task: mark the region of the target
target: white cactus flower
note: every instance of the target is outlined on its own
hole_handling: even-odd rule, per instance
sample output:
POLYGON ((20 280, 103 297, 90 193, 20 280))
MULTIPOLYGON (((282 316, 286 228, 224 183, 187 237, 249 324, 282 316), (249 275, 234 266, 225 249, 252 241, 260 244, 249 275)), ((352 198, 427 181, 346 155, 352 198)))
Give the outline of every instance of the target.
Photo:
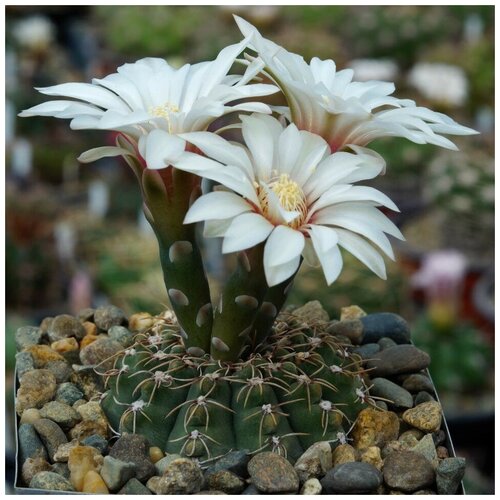
POLYGON ((251 62, 248 69, 256 74, 261 71, 266 74, 280 87, 286 98, 290 109, 280 110, 300 128, 321 135, 329 144, 333 152, 344 149, 348 144, 366 145, 375 139, 387 136, 404 137, 418 144, 429 143, 451 149, 457 149, 455 145, 440 134, 466 135, 478 133, 472 129, 462 126, 447 116, 416 105, 414 101, 407 99, 399 99, 391 95, 395 89, 394 83, 377 81, 352 82, 354 71, 348 68, 337 72, 334 61, 313 58, 308 65, 302 56, 287 51, 282 47, 262 37, 255 27, 236 15, 236 21, 244 37, 252 37, 250 45, 257 53, 257 57, 248 56, 251 62))
MULTIPOLYGON (((42 94, 67 98, 60 100, 48 101, 21 112, 19 116, 26 117, 37 115, 71 119, 71 129, 99 129, 123 132, 135 146, 140 137, 152 130, 159 129, 168 133, 168 145, 170 157, 175 157, 183 151, 185 142, 177 137, 179 133, 206 129, 214 119, 230 112, 243 111, 270 113, 270 107, 261 102, 242 102, 232 105, 233 101, 268 95, 279 90, 271 84, 246 84, 250 79, 240 75, 226 75, 236 58, 247 45, 248 40, 224 48, 214 61, 185 65, 178 69, 171 67, 165 60, 158 58, 144 58, 132 64, 123 64, 116 72, 101 79, 93 79, 91 83, 67 83, 38 89, 42 94)), ((91 150, 81 155, 80 160, 84 162, 93 161, 102 157, 130 153, 124 149, 112 147, 103 147, 91 150)))
MULTIPOLYGON (((303 255, 310 264, 322 266, 328 285, 336 279, 342 269, 342 259, 339 246, 349 251, 382 278, 386 278, 384 260, 367 240, 374 243, 391 258, 394 258, 386 233, 402 239, 401 233, 392 222, 375 207, 382 205, 393 210, 398 209, 389 198, 373 188, 353 185, 357 181, 372 178, 381 173, 385 166, 383 159, 372 150, 352 145, 353 152, 338 152, 331 155, 329 146, 321 137, 306 131, 301 131, 292 123, 286 128, 272 116, 257 114, 241 116, 243 137, 247 146, 231 143, 220 137, 207 132, 184 133, 181 137, 199 148, 207 158, 187 151, 174 162, 175 167, 215 181, 223 186, 199 198, 188 210, 184 223, 205 222, 205 237, 223 237, 223 253, 229 253, 247 249, 265 241, 264 268, 269 287, 279 284, 295 273, 303 255)), ((146 156, 148 148, 161 153, 165 132, 155 131, 149 135, 144 144, 146 156)))

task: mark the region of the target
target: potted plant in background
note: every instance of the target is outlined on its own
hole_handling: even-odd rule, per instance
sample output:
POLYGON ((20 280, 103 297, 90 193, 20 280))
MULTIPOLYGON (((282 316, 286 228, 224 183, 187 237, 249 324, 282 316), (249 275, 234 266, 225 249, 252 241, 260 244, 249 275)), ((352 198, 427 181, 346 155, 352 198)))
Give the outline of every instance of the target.
POLYGON ((103 146, 82 153, 79 161, 88 162, 104 157, 122 156, 138 178, 146 216, 156 235, 171 309, 155 317, 142 312, 128 318, 115 306, 84 310, 76 317, 60 315, 16 332, 19 385, 15 407, 20 418, 19 443, 21 480, 32 489, 77 491, 91 493, 196 493, 203 489, 235 493, 312 493, 423 492, 455 493, 464 470, 464 460, 449 456, 440 407, 425 371, 430 361, 428 355, 411 345, 408 324, 392 313, 368 314, 355 305, 343 310, 339 320, 331 320, 318 302, 281 311, 302 261, 321 267, 329 286, 343 269, 342 247, 382 278, 386 267, 379 251, 394 258, 388 235, 401 239, 401 232, 378 208, 398 211, 392 200, 376 189, 357 184, 385 173, 384 159, 366 146, 375 139, 393 135, 452 149, 456 146, 442 134, 475 134, 444 115, 392 96, 394 85, 381 82, 352 82, 352 70, 337 71, 333 61, 313 58, 310 64, 261 36, 254 26, 236 17, 245 40, 222 50, 215 60, 174 69, 161 59, 149 58, 121 66, 115 74, 87 83, 68 83, 40 89, 43 94, 64 98, 45 102, 21 113, 71 119, 71 128, 118 131, 116 146, 103 146), (235 268, 218 298, 212 301, 194 225, 204 220, 204 237, 223 237, 222 253, 237 253, 235 268), (240 52, 246 51, 244 75, 227 74, 240 52), (281 91, 288 106, 270 107, 261 98, 281 91), (216 130, 216 118, 236 112, 234 122, 216 130), (240 132, 240 142, 230 142, 223 137, 226 130, 240 132), (202 179, 212 181, 213 190, 203 192, 202 179))

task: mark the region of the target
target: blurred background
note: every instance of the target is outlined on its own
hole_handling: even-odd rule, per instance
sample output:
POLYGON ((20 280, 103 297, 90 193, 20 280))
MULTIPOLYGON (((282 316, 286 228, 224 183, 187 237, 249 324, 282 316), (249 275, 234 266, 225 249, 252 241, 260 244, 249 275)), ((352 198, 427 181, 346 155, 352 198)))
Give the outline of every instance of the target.
MULTIPOLYGON (((370 145, 385 157, 389 174, 373 184, 395 200, 402 212, 393 217, 408 241, 396 245, 397 262, 388 262, 388 281, 380 280, 347 254, 343 275, 330 289, 326 287, 321 271, 302 269, 289 303, 320 299, 332 317, 338 317, 341 307, 355 303, 368 312, 394 311, 411 321, 414 341, 432 356, 431 373, 441 398, 458 455, 469 458, 465 484, 467 493, 493 493, 494 206, 494 11, 492 6, 362 6, 252 6, 132 6, 46 7, 6 6, 6 302, 7 410, 12 415, 13 373, 15 357, 14 332, 21 325, 37 325, 46 317, 112 302, 130 314, 137 311, 160 312, 169 303, 162 281, 155 240, 142 214, 140 195, 133 175, 122 160, 111 158, 80 166, 75 157, 88 148, 114 143, 113 134, 89 131, 71 132, 67 121, 45 118, 18 119, 17 113, 44 100, 33 88, 71 81, 85 81, 114 72, 117 66, 147 56, 164 57, 174 66, 214 58, 221 48, 242 38, 232 19, 233 12, 242 15, 277 43, 309 59, 313 56, 335 59, 338 68, 353 67, 356 80, 387 80, 396 82, 397 98, 413 98, 421 105, 449 114, 456 120, 481 132, 479 136, 457 138, 459 153, 397 139, 380 140, 370 145)), ((215 291, 228 266, 218 258, 219 243, 213 240, 204 249, 215 291)), ((6 434, 7 455, 11 457, 15 444, 11 421, 6 434)))

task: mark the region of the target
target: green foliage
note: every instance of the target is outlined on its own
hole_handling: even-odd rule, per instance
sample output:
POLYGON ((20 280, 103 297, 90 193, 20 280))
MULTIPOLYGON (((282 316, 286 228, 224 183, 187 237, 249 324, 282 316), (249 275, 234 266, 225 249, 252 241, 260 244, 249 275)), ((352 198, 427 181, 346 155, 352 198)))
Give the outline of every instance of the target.
POLYGON ((179 453, 205 461, 234 449, 247 449, 251 452, 262 450, 274 451, 295 460, 310 445, 320 440, 339 442, 338 432, 347 432, 358 413, 366 405, 362 398, 365 390, 359 356, 347 354, 343 342, 327 332, 325 323, 304 322, 297 316, 283 313, 276 322, 271 336, 248 357, 233 363, 216 362, 208 356, 193 356, 186 353, 179 327, 168 314, 160 318, 152 328, 136 335, 135 344, 117 357, 113 369, 105 373, 108 390, 102 404, 113 428, 118 431, 137 432, 146 436, 152 445, 158 446, 170 453, 179 453))

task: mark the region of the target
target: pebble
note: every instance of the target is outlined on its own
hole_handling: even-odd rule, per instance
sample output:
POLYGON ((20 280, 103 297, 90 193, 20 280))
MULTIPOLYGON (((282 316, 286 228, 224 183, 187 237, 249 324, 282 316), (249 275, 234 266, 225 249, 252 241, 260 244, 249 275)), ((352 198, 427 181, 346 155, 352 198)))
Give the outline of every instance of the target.
POLYGON ((98 332, 97 325, 96 327, 95 323, 88 321, 86 321, 81 324, 84 328, 86 333, 84 338, 88 336, 93 336, 97 338, 98 332))
POLYGON ((381 397, 390 401, 388 404, 399 408, 411 408, 413 405, 413 397, 409 392, 393 382, 387 379, 378 377, 371 380, 372 386, 370 390, 370 395, 381 397))
POLYGON ((415 406, 419 405, 425 402, 428 402, 435 401, 435 398, 429 393, 425 391, 421 391, 415 396, 414 401, 415 406))
POLYGON ((414 408, 405 411, 402 416, 403 420, 407 423, 425 432, 432 432, 436 431, 440 428, 442 419, 442 410, 439 403, 432 401, 419 404, 414 408))
POLYGON ((132 478, 126 483, 122 489, 118 491, 118 494, 133 495, 150 495, 153 493, 136 478, 132 478))
POLYGON ((26 423, 20 425, 18 430, 19 460, 20 463, 24 463, 28 458, 42 458, 46 460, 48 459, 47 451, 35 430, 34 425, 26 423))
POLYGON ((48 331, 48 329, 54 318, 52 317, 45 317, 41 322, 39 327, 43 334, 46 334, 48 331))
POLYGON ((53 373, 56 379, 56 383, 59 384, 67 382, 72 374, 72 370, 69 364, 64 360, 57 360, 48 362, 45 366, 46 369, 53 373))
POLYGON ((155 446, 154 447, 150 447, 149 452, 149 457, 152 463, 156 464, 157 462, 163 458, 164 458, 164 454, 160 448, 155 446))
POLYGON ((437 454, 433 439, 431 434, 427 434, 410 450, 414 452, 419 453, 427 459, 433 466, 435 470, 439 463, 437 454))
POLYGON ((81 322, 93 321, 95 310, 96 309, 90 308, 84 308, 78 312, 77 317, 81 322))
POLYGON ((382 475, 379 470, 369 463, 359 462, 350 462, 336 466, 328 472, 321 481, 323 489, 323 494, 359 494, 372 492, 376 490, 382 482, 382 475))
POLYGON ((434 491, 429 489, 422 489, 424 490, 419 490, 413 493, 413 495, 434 495, 438 494, 434 491))
POLYGON ((100 371, 106 371, 114 367, 113 366, 115 361, 115 355, 123 350, 123 346, 115 340, 103 337, 96 340, 96 341, 80 350, 80 359, 83 365, 98 366, 100 371))
POLYGON ((84 394, 76 385, 70 382, 61 383, 57 388, 55 396, 55 400, 62 403, 72 406, 75 402, 83 398, 84 394))
POLYGON ((333 335, 338 336, 343 336, 349 338, 353 344, 358 345, 362 343, 364 332, 364 327, 362 322, 358 319, 352 319, 354 320, 335 321, 331 321, 327 329, 327 332, 333 335))
POLYGON ((18 381, 26 372, 36 369, 32 355, 28 352, 20 352, 15 355, 15 363, 18 381))
POLYGON ((159 482, 161 478, 161 476, 151 476, 146 483, 146 487, 152 492, 155 494, 159 494, 158 491, 159 482))
POLYGON ((28 408, 40 408, 46 403, 52 400, 55 394, 56 388, 56 380, 54 376, 50 371, 42 369, 37 369, 25 373, 20 380, 20 386, 17 392, 15 405, 17 414, 21 416, 24 410, 28 408))
POLYGON ((249 450, 236 450, 228 453, 217 461, 207 469, 206 474, 212 473, 221 470, 227 470, 234 473, 243 478, 247 478, 248 476, 247 466, 250 459, 249 450))
POLYGON ((441 429, 438 430, 432 433, 432 435, 434 442, 436 446, 442 445, 446 440, 446 433, 441 429))
POLYGON ((417 393, 421 391, 426 391, 430 393, 434 391, 433 385, 430 379, 426 376, 418 373, 414 373, 405 378, 402 385, 403 388, 412 393, 417 393))
POLYGON ((121 344, 125 348, 131 346, 134 342, 134 334, 130 330, 123 326, 115 325, 110 328, 107 333, 110 339, 114 340, 121 344))
POLYGON ((234 494, 232 495, 240 494, 245 489, 246 485, 244 481, 234 473, 227 470, 220 470, 211 474, 206 474, 205 477, 206 483, 209 490, 214 490, 223 492, 227 494, 234 494))
POLYGON ((35 368, 45 368, 48 363, 54 361, 64 361, 64 358, 58 353, 46 345, 33 345, 26 348, 24 352, 30 353, 34 361, 35 368))
POLYGON ((357 461, 357 452, 355 448, 349 444, 339 444, 334 450, 332 456, 332 465, 335 466, 345 463, 353 462, 357 461))
POLYGON ((320 495, 322 492, 322 486, 320 482, 317 478, 311 478, 304 482, 304 483, 300 491, 301 496, 302 495, 320 495))
POLYGON ((27 347, 41 343, 43 333, 40 328, 32 326, 24 326, 19 328, 18 328, 15 334, 15 343, 17 351, 21 351, 27 347))
POLYGON ((364 334, 363 343, 367 343, 378 342, 381 338, 386 337, 390 338, 398 344, 408 344, 410 341, 410 331, 408 323, 400 316, 396 314, 388 312, 379 313, 369 314, 361 318, 364 326, 364 334))
POLYGON ((182 458, 182 456, 178 454, 167 454, 167 455, 155 463, 154 462, 156 472, 159 476, 163 475, 168 465, 173 461, 177 459, 182 458))
POLYGON ((39 409, 31 408, 24 411, 20 420, 20 424, 32 424, 37 420, 41 418, 39 409))
POLYGON ((456 493, 464 476, 466 463, 465 458, 446 458, 440 461, 439 465, 436 472, 436 481, 438 494, 447 495, 451 495, 456 493))
POLYGON ((329 316, 318 300, 314 300, 308 302, 304 305, 298 308, 293 311, 293 315, 297 317, 302 321, 308 324, 320 323, 325 322, 329 322, 329 316))
POLYGON ((57 462, 51 465, 51 471, 61 475, 62 476, 69 480, 70 478, 70 472, 67 463, 57 462))
POLYGON ((359 414, 353 429, 352 434, 354 441, 354 447, 358 449, 368 448, 370 446, 374 446, 383 447, 384 444, 397 438, 399 434, 399 418, 394 412, 377 410, 372 408, 365 408, 359 414))
POLYGON ((69 337, 56 341, 51 344, 51 349, 59 354, 63 355, 69 352, 78 351, 79 347, 78 341, 73 337, 69 337))
POLYGON ((351 351, 354 353, 360 355, 363 360, 371 359, 373 357, 380 351, 380 347, 378 344, 374 343, 368 343, 355 348, 351 351))
POLYGON ((83 480, 82 493, 98 494, 109 494, 109 491, 105 483, 100 475, 96 471, 90 470, 92 471, 88 471, 83 480))
POLYGON ((377 344, 380 346, 381 350, 387 349, 387 348, 396 346, 397 344, 395 341, 388 337, 383 337, 377 341, 377 344))
POLYGON ((435 474, 433 466, 420 454, 412 451, 400 451, 389 454, 385 459, 383 472, 385 483, 390 487, 408 493, 431 486, 435 480, 435 474))
POLYGON ((47 331, 50 342, 54 342, 69 337, 74 337, 79 340, 85 336, 85 330, 79 320, 71 315, 63 314, 53 318, 48 327, 47 331))
POLYGON ((91 344, 100 338, 102 338, 98 335, 90 334, 88 334, 81 340, 79 345, 80 349, 83 349, 91 344))
POLYGON ((34 422, 33 426, 43 443, 48 453, 49 457, 52 462, 54 461, 54 455, 61 444, 67 443, 67 438, 60 426, 51 420, 43 418, 34 422))
POLYGON ((116 491, 123 487, 127 481, 134 477, 135 477, 135 464, 131 462, 127 463, 107 455, 104 459, 100 474, 110 491, 116 491))
POLYGON ((155 322, 154 318, 151 314, 144 312, 140 312, 142 313, 137 313, 130 316, 129 321, 129 329, 134 332, 145 330, 153 326, 155 322))
POLYGON ((103 306, 95 310, 94 315, 94 322, 99 329, 106 331, 108 331, 112 326, 125 324, 127 321, 125 314, 122 310, 115 306, 111 305, 103 306))
POLYGON ((447 448, 443 446, 437 446, 436 449, 437 457, 440 459, 444 459, 449 457, 449 452, 447 448))
POLYGON ((390 453, 406 450, 405 449, 405 445, 399 441, 397 440, 392 440, 387 443, 381 450, 381 455, 384 460, 390 453))
POLYGON ((29 485, 30 488, 46 490, 67 491, 75 491, 73 487, 69 481, 65 478, 59 474, 52 472, 48 471, 40 472, 34 476, 29 485))
POLYGON ((156 486, 156 493, 161 495, 168 494, 191 494, 199 492, 202 488, 204 483, 203 473, 197 464, 192 460, 185 458, 180 458, 171 462, 167 467, 164 473, 161 477, 156 486))
POLYGON ((383 470, 382 469, 384 462, 381 456, 381 451, 379 447, 375 446, 372 446, 360 451, 360 461, 371 464, 379 470, 383 470))
POLYGON ((418 444, 419 440, 414 434, 408 431, 403 433, 402 433, 400 437, 398 438, 398 442, 402 444, 402 449, 407 449, 407 450, 412 448, 418 444))
POLYGON ((104 390, 103 377, 97 375, 92 367, 77 365, 73 365, 73 373, 71 376, 70 381, 78 387, 83 392, 85 397, 89 400, 96 396, 99 396, 104 390))
POLYGON ((340 321, 349 320, 360 319, 366 316, 368 314, 362 309, 356 305, 350 305, 352 306, 341 307, 340 321))
POLYGON ((325 475, 328 470, 332 468, 332 453, 330 444, 325 441, 320 441, 309 447, 297 460, 294 467, 302 483, 308 479, 314 477, 319 477, 325 475))
POLYGON ((283 493, 296 493, 299 488, 299 478, 293 466, 283 457, 275 453, 269 452, 262 452, 253 456, 248 464, 248 471, 255 486, 263 493, 272 493, 276 494, 283 493))
POLYGON ((92 434, 82 440, 82 445, 87 446, 91 446, 97 449, 104 456, 108 451, 109 445, 107 440, 102 435, 96 434, 92 434))
POLYGON ((44 471, 51 471, 51 466, 44 458, 38 457, 33 458, 29 458, 22 464, 21 477, 22 481, 25 485, 29 485, 34 476, 38 473, 44 471))
POLYGON ((149 443, 145 437, 137 434, 124 434, 117 440, 110 450, 109 455, 125 462, 131 462, 135 463, 136 477, 139 481, 145 481, 155 474, 155 466, 149 458, 149 443))
POLYGON ((81 417, 79 413, 70 406, 66 404, 55 401, 50 401, 44 405, 40 411, 40 415, 42 418, 46 418, 56 423, 64 430, 68 430, 75 426, 79 422, 81 421, 81 417))
POLYGON ((412 373, 417 372, 428 367, 430 363, 430 358, 428 354, 412 345, 395 345, 397 346, 387 348, 376 354, 376 359, 366 361, 366 368, 370 370, 371 377, 383 377, 392 376, 405 373, 412 373))
POLYGON ((249 484, 249 486, 240 494, 245 495, 261 495, 261 493, 256 487, 254 484, 249 484))
POLYGON ((77 446, 70 449, 68 460, 68 465, 70 472, 70 480, 76 490, 81 492, 83 489, 85 476, 90 471, 100 472, 103 462, 103 457, 95 448, 87 446, 77 446))
POLYGON ((75 439, 71 441, 60 445, 57 450, 54 454, 54 461, 59 462, 68 462, 70 452, 74 447, 80 446, 80 442, 75 439))

